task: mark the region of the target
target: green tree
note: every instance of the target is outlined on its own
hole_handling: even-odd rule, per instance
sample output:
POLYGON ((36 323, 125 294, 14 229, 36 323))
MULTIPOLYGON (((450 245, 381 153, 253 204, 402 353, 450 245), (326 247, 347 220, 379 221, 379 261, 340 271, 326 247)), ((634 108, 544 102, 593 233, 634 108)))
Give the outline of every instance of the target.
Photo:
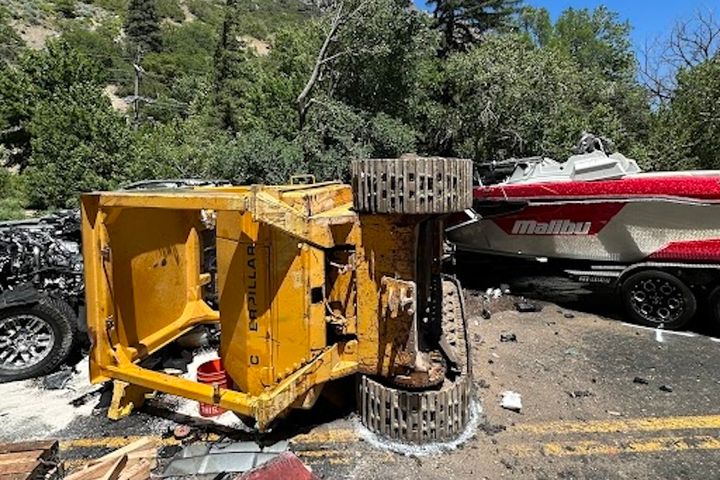
MULTIPOLYGON (((626 118, 626 111, 631 109, 632 99, 618 98, 613 85, 600 78, 593 78, 568 57, 557 54, 554 50, 540 48, 521 37, 513 35, 499 35, 491 37, 470 52, 451 56, 446 65, 447 91, 451 99, 443 117, 438 121, 441 132, 437 136, 451 139, 452 147, 448 153, 484 160, 543 154, 562 159, 566 158, 581 132, 589 131, 604 135, 616 140, 625 152, 635 141, 633 128, 637 128, 634 118, 626 118)), ((647 108, 647 103, 641 103, 641 107, 647 108)))
POLYGON ((716 54, 713 58, 692 68, 680 72, 677 79, 678 86, 669 104, 660 107, 653 124, 649 155, 650 159, 645 166, 652 169, 663 170, 674 170, 683 168, 698 169, 720 169, 720 159, 717 152, 720 151, 720 54, 716 54))
POLYGON ((28 51, 21 57, 17 66, 8 66, 0 70, 0 133, 0 143, 12 152, 9 160, 9 164, 24 167, 31 152, 30 144, 31 134, 27 127, 40 103, 80 83, 100 84, 102 77, 102 70, 86 56, 70 46, 66 41, 60 40, 48 43, 46 51, 28 51))
POLYGON ((243 126, 243 117, 237 114, 244 106, 249 105, 247 96, 257 86, 254 82, 258 73, 251 59, 252 55, 242 39, 242 32, 240 17, 241 0, 228 0, 225 9, 225 15, 215 59, 215 105, 220 126, 232 132, 239 132, 243 126))
POLYGON ((118 179, 122 177, 130 149, 130 131, 124 118, 112 110, 109 100, 103 96, 100 87, 89 82, 81 82, 66 88, 39 102, 29 123, 28 129, 32 136, 32 155, 24 175, 27 180, 30 204, 39 209, 70 207, 76 205, 78 193, 101 189, 116 188, 118 179))
POLYGON ((631 27, 628 21, 620 21, 618 13, 610 11, 606 6, 599 6, 593 11, 586 9, 568 9, 563 12, 554 25, 553 32, 547 44, 550 48, 554 48, 566 52, 584 69, 602 74, 605 78, 611 80, 626 79, 636 76, 636 60, 633 52, 630 37, 631 27))
POLYGON ((125 31, 127 35, 133 55, 139 49, 143 52, 161 51, 162 43, 160 26, 156 0, 130 0, 125 27, 125 31))
POLYGON ((433 0, 428 2, 435 5, 433 14, 436 22, 436 26, 443 36, 443 43, 442 52, 445 54, 456 51, 465 51, 471 46, 477 43, 485 32, 501 29, 509 24, 511 18, 517 11, 520 0, 433 0))

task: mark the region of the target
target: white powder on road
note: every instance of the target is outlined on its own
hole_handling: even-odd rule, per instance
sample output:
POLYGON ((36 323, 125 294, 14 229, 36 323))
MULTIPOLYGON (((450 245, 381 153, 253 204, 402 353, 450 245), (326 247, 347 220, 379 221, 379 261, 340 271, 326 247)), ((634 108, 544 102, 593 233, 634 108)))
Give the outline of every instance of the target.
POLYGON ((77 366, 65 388, 58 390, 46 390, 42 388, 42 380, 29 380, 0 384, 0 439, 7 441, 39 439, 50 437, 56 432, 65 428, 76 418, 91 415, 95 402, 91 401, 79 407, 74 407, 69 403, 74 399, 98 389, 99 385, 91 385, 89 380, 88 359, 84 358, 77 366))

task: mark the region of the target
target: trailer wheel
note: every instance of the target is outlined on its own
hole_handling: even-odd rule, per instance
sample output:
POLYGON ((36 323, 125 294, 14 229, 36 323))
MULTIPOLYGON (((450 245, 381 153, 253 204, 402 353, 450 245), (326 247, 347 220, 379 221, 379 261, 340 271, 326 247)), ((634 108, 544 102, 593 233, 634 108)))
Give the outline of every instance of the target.
POLYGON ((712 290, 708 297, 708 303, 710 308, 710 312, 713 320, 716 327, 720 327, 720 285, 712 290))
POLYGON ((62 300, 42 295, 37 303, 9 308, 0 312, 0 383, 42 376, 50 373, 67 359, 77 335, 75 313, 69 305, 62 300))
POLYGON ((622 284, 621 289, 623 301, 628 314, 636 321, 642 324, 653 327, 661 327, 671 330, 680 329, 690 321, 697 309, 697 301, 691 290, 679 279, 675 276, 665 272, 654 270, 647 270, 630 275, 622 284))

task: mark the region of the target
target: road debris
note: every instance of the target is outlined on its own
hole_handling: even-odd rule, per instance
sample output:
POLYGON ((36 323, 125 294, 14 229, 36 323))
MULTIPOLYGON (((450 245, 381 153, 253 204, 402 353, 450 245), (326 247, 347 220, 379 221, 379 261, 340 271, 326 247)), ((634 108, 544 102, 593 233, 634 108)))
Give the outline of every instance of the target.
POLYGON ((505 391, 501 393, 502 397, 501 403, 501 407, 508 410, 514 411, 519 413, 522 409, 522 405, 521 396, 519 393, 512 391, 505 391))
POLYGON ((26 442, 0 444, 0 479, 27 480, 41 479, 50 480, 62 478, 62 465, 58 458, 58 442, 54 440, 26 442))
POLYGON ((661 385, 659 388, 661 391, 668 392, 668 393, 673 392, 673 387, 669 385, 661 385))
POLYGON ((575 390, 577 391, 573 391, 565 392, 572 398, 584 398, 593 396, 592 392, 588 390, 575 390))
POLYGON ((144 437, 97 459, 91 460, 83 467, 73 472, 64 479, 67 480, 105 480, 109 479, 126 480, 144 480, 150 478, 151 470, 157 467, 157 451, 153 439, 149 437, 144 437))
POLYGON ((68 385, 72 378, 74 372, 71 367, 64 367, 56 372, 46 376, 42 380, 42 384, 44 389, 49 390, 60 390, 64 388, 68 385))
POLYGON ((542 307, 534 303, 528 301, 524 299, 514 304, 517 311, 521 313, 534 313, 542 311, 542 307))
POLYGON ((235 478, 235 480, 267 480, 282 479, 305 480, 319 480, 319 477, 313 474, 311 469, 304 464, 296 455, 291 452, 283 452, 273 459, 258 467, 235 478))
POLYGON ((247 472, 258 466, 270 461, 288 449, 288 441, 282 441, 269 446, 263 447, 254 442, 246 441, 244 442, 222 443, 209 444, 205 443, 197 443, 189 445, 176 455, 167 466, 161 476, 166 477, 228 473, 238 473, 247 472))
POLYGON ((638 376, 637 376, 633 379, 633 383, 638 384, 647 385, 649 384, 649 380, 646 379, 638 376))
POLYGON ((513 342, 517 342, 517 336, 513 333, 505 333, 500 335, 500 341, 503 343, 513 342))

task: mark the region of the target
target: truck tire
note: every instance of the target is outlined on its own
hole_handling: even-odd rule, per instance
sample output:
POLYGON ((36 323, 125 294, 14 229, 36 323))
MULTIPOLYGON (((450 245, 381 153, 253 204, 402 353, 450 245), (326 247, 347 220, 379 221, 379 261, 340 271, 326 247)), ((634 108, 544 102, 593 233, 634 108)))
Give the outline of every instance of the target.
POLYGON ((0 311, 0 383, 31 378, 49 374, 68 358, 77 335, 76 313, 65 301, 41 294, 38 302, 26 305, 11 307, 0 311))
POLYGON ((622 283, 621 290, 624 305, 629 315, 637 322, 650 327, 660 327, 670 330, 676 330, 682 328, 692 319, 697 309, 697 301, 695 296, 689 288, 677 277, 669 273, 657 270, 646 270, 631 275, 622 283))

